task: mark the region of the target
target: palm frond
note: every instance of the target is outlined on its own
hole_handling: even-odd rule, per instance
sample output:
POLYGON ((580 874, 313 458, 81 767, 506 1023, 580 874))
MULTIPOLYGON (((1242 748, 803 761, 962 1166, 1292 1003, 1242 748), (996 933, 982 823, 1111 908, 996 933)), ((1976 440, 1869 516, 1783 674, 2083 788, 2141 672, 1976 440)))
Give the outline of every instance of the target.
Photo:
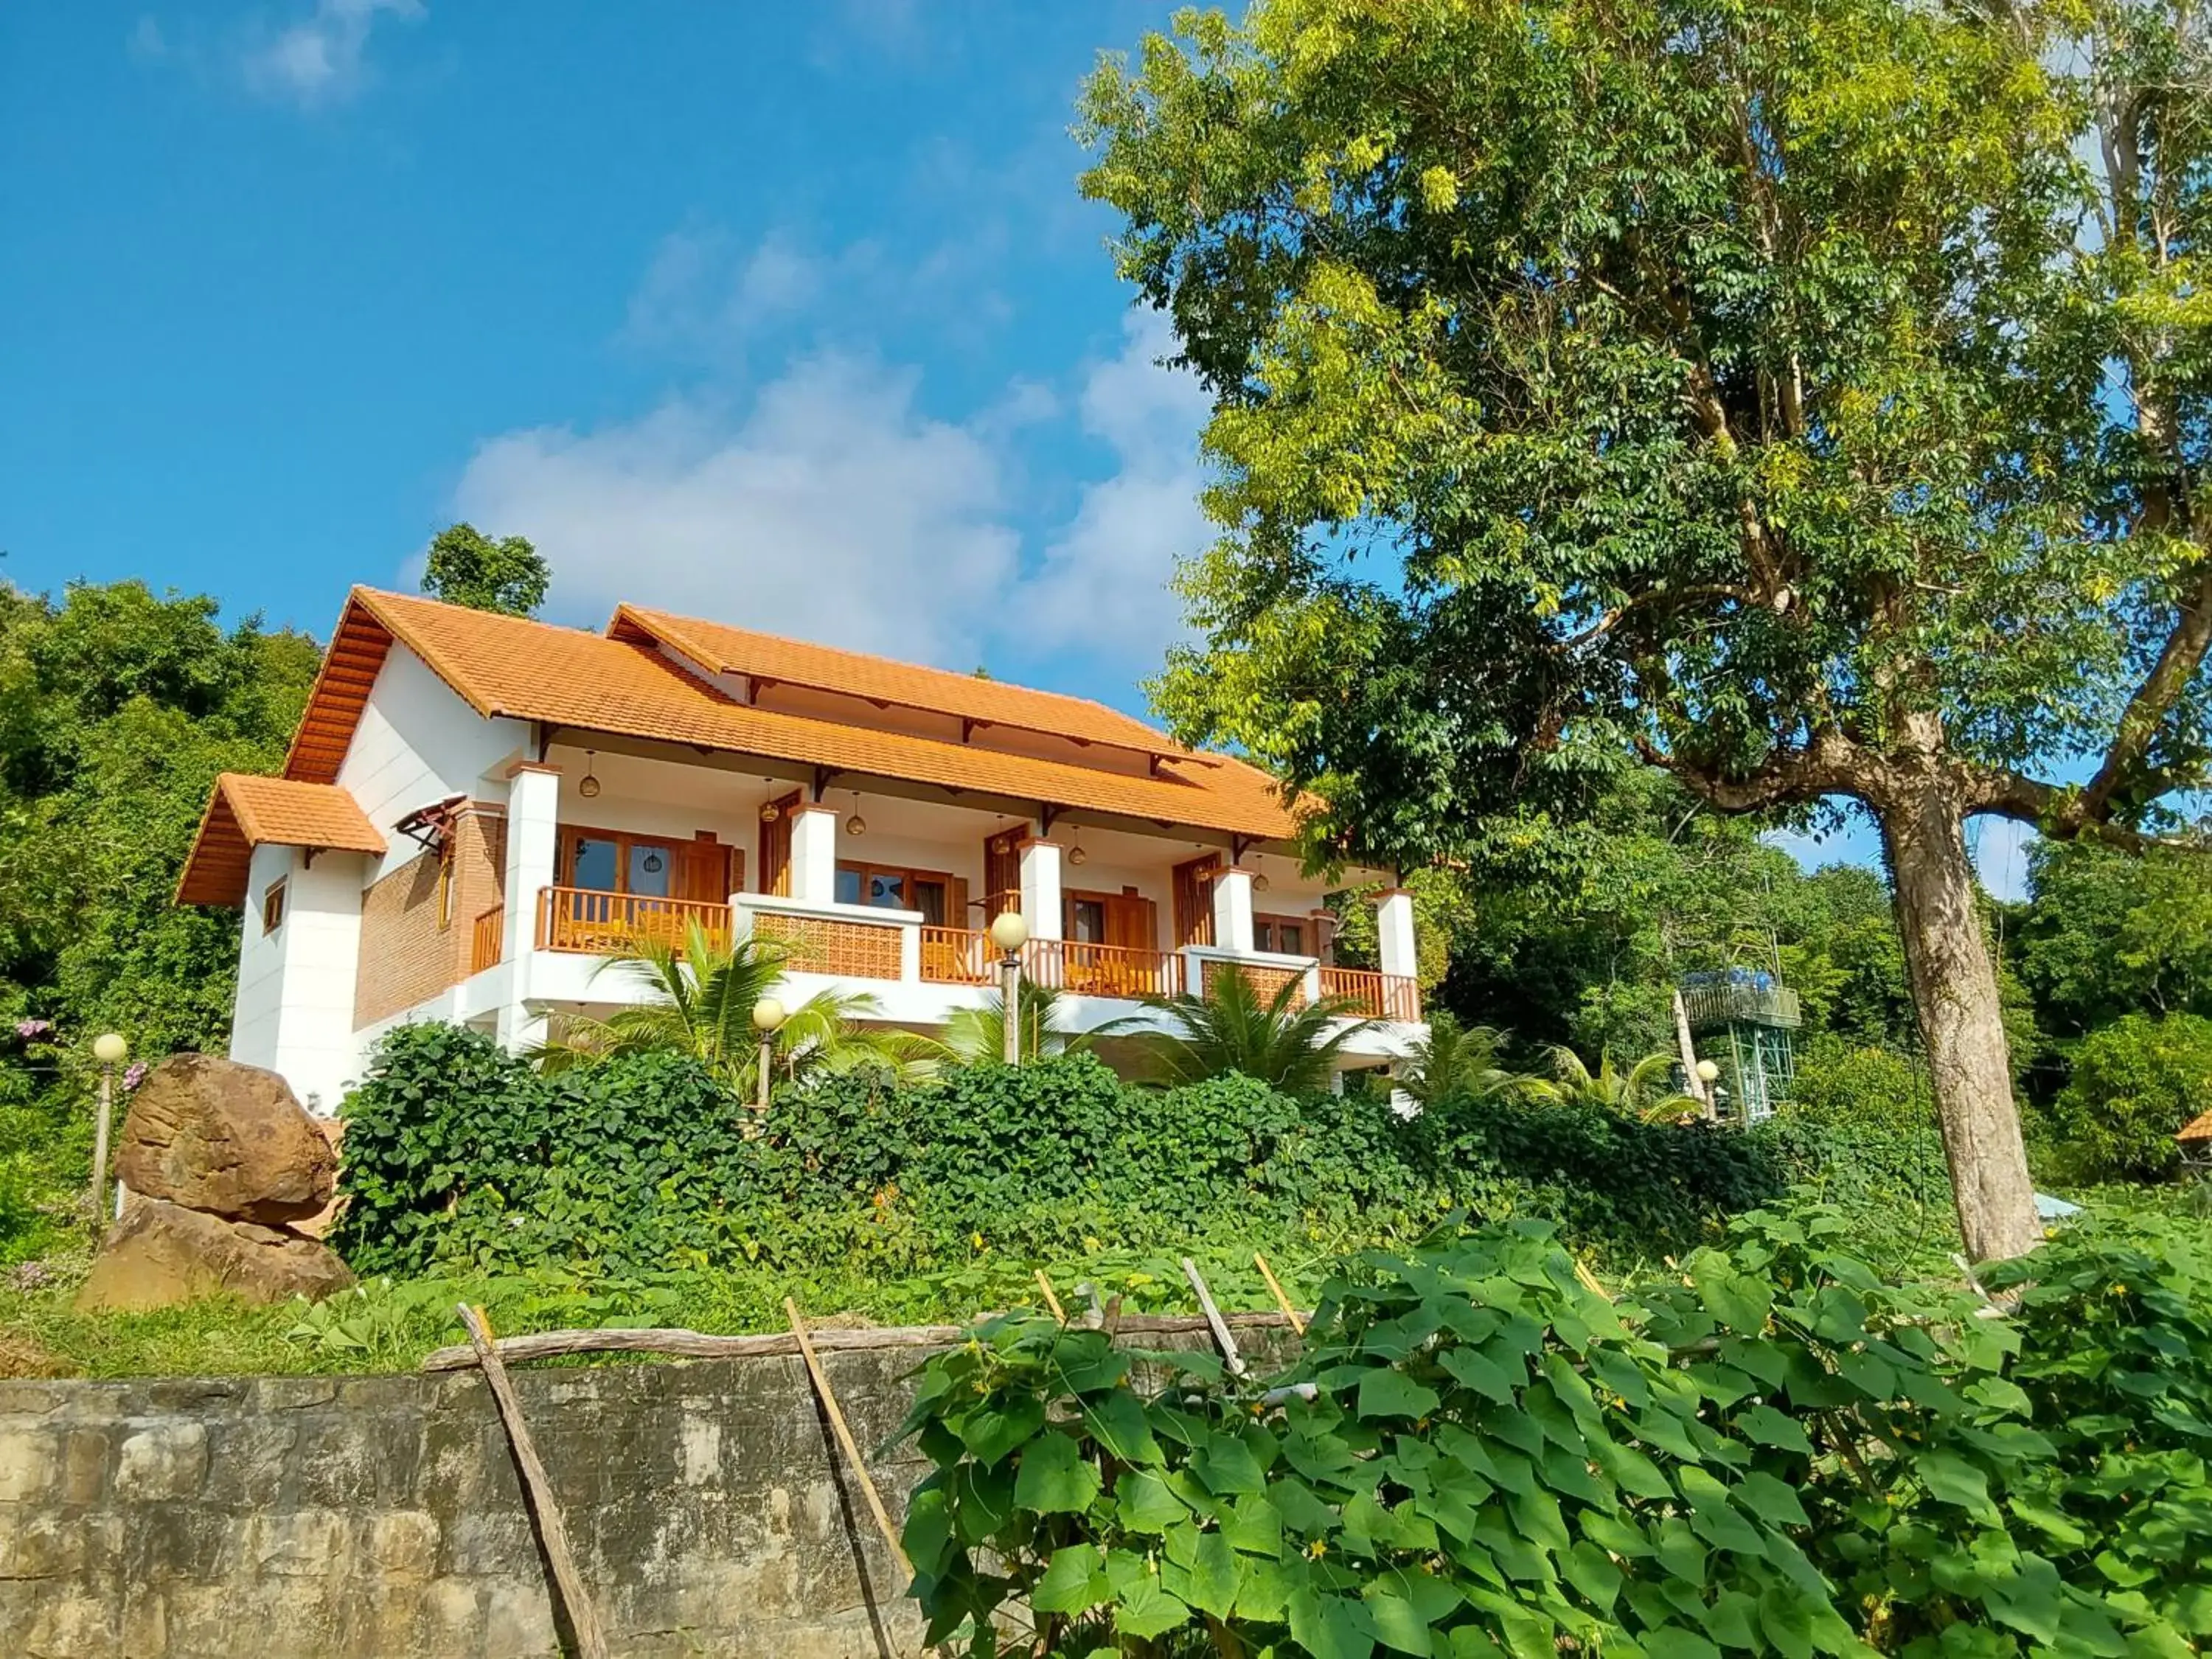
POLYGON ((1155 1063, 1170 1080, 1187 1083, 1236 1071, 1289 1094, 1324 1092, 1345 1043, 1377 1024, 1371 1018, 1352 1018, 1355 1004, 1340 997, 1304 1002, 1303 980, 1289 977, 1264 1000, 1249 975, 1235 970, 1213 973, 1204 994, 1147 1000, 1149 1005, 1172 1028, 1147 1042, 1155 1063))

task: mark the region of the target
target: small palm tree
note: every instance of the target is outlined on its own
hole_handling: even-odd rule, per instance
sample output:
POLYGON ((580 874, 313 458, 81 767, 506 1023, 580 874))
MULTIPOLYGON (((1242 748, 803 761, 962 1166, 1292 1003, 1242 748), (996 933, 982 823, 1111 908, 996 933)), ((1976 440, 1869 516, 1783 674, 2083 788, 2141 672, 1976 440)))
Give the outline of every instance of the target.
POLYGON ((1521 1097, 1541 1104, 1594 1106, 1648 1122, 1674 1121, 1704 1111, 1702 1104, 1674 1086, 1675 1057, 1663 1051, 1646 1056, 1624 1070, 1616 1066, 1609 1054, 1601 1053, 1599 1069, 1594 1073, 1579 1056, 1564 1046, 1550 1050, 1551 1075, 1522 1078, 1509 1087, 1521 1097))
MULTIPOLYGON (((752 1018, 754 1009, 782 980, 786 957, 778 948, 752 939, 719 942, 694 920, 679 943, 671 933, 642 931, 596 970, 622 972, 643 983, 650 999, 599 1018, 574 1018, 531 1056, 544 1069, 556 1070, 615 1055, 661 1052, 688 1054, 717 1074, 732 1091, 749 1097, 757 1087, 763 1041, 752 1018)), ((789 1078, 874 1064, 908 1078, 925 1074, 931 1062, 910 1033, 860 1029, 854 1023, 880 1012, 874 998, 824 991, 789 1012, 775 1039, 776 1057, 789 1078)))
MULTIPOLYGON (((1061 992, 1024 976, 1020 982, 1017 1002, 1021 1026, 1021 1054, 1024 1059, 1079 1052, 1091 1047, 1095 1037, 1111 1028, 1085 1033, 1070 1032, 1061 1024, 1061 992)), ((1002 1063, 1005 1052, 1005 1016, 1002 994, 993 992, 978 1006, 958 1009, 949 1018, 944 1038, 931 1046, 946 1064, 969 1066, 1002 1063)))
POLYGON ((1355 1004, 1345 998, 1327 998, 1303 1003, 1303 981, 1290 976, 1265 1000, 1248 975, 1225 969, 1211 975, 1204 994, 1147 999, 1148 1006, 1171 1023, 1172 1031, 1154 1035, 1149 1046, 1160 1069, 1174 1082, 1196 1081, 1230 1072, 1243 1073, 1287 1094, 1325 1092, 1339 1052, 1351 1038, 1377 1024, 1372 1019, 1351 1018, 1355 1004))
POLYGON ((1522 1080, 1498 1065, 1500 1033, 1489 1026, 1462 1026, 1448 1013, 1439 1011, 1431 1017, 1429 1036, 1416 1042, 1395 1069, 1395 1086, 1424 1105, 1455 1096, 1479 1098, 1511 1091, 1522 1080))

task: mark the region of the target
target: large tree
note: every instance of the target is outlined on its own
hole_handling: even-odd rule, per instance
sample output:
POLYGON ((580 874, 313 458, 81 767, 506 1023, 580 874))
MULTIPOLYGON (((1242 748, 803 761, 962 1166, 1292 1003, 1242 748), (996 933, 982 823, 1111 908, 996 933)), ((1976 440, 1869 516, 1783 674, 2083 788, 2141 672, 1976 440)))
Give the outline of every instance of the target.
POLYGON ((465 521, 453 524, 435 536, 429 548, 421 586, 424 592, 447 602, 484 611, 521 616, 533 616, 544 599, 551 579, 549 565, 527 538, 518 535, 494 539, 465 521))
POLYGON ((2159 805, 2206 781, 2212 575, 2204 484, 2212 313, 2198 271, 2209 146, 2205 27, 2191 0, 1945 6, 1936 0, 1265 0, 1239 26, 1194 15, 1089 86, 1090 191, 1125 216, 1121 269, 1173 318, 1187 360, 1213 391, 1218 547, 1183 578, 1205 644, 1171 664, 1161 701, 1185 732, 1240 742, 1325 802, 1316 849, 1414 865, 1570 823, 1618 767, 1640 757, 1731 812, 1856 800, 1879 823, 1967 1243, 1977 1257, 2019 1253, 2039 1237, 1993 970, 1961 825, 1979 812, 2124 843, 2172 829, 2159 805))

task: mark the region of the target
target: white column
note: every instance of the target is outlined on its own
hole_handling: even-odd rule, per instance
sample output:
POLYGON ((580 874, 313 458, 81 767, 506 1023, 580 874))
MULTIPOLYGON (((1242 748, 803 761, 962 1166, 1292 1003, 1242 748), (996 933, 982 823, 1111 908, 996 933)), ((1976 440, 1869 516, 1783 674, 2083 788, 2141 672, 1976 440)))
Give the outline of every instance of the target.
POLYGON ((1377 963, 1382 974, 1411 978, 1417 976, 1418 969, 1414 936, 1413 894, 1404 889, 1387 889, 1376 896, 1377 920, 1377 963))
POLYGON ((1018 850, 1022 912, 1032 939, 1056 940, 1065 937, 1062 878, 1062 848, 1050 840, 1033 838, 1024 841, 1018 850))
POLYGON ((507 961, 520 965, 535 947, 541 890, 553 884, 556 877, 560 769, 539 763, 520 762, 510 768, 505 854, 503 954, 507 961))
POLYGON ((510 768, 503 885, 504 914, 502 953, 509 974, 507 996, 497 1016, 497 1035, 502 1044, 514 1049, 544 1039, 543 1023, 526 1012, 531 955, 535 949, 542 891, 556 880, 560 769, 543 763, 519 762, 510 768))
POLYGON ((1219 871, 1213 882, 1212 896, 1215 947, 1244 955, 1255 950, 1253 889, 1254 871, 1238 865, 1219 871))
POLYGON ((805 803, 793 808, 791 814, 790 897, 807 904, 827 905, 835 902, 838 822, 834 806, 824 803, 805 803))

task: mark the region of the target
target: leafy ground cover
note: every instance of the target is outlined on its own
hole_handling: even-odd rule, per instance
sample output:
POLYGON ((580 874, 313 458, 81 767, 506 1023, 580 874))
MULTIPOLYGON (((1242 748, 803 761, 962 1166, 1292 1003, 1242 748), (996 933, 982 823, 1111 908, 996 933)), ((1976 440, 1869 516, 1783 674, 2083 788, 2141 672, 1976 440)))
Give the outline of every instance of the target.
POLYGON ((1598 1651, 1648 1659, 1715 1659, 1723 1650, 1785 1655, 2190 1655, 2212 1631, 2212 1596, 2197 1550, 2212 1516, 2202 1448, 2212 1433, 2212 1292, 2206 1226, 2123 1214, 2086 1221, 1994 1277, 2033 1287, 2009 1316, 1958 1283, 1886 1279, 1853 1251, 1850 1221, 1820 1207, 1742 1217, 1723 1240, 1614 1297, 1595 1290, 1543 1223, 1446 1229, 1410 1252, 1367 1252, 1332 1283, 1301 1358, 1285 1377, 1228 1381, 1206 1355, 1130 1355, 1035 1316, 1000 1318, 927 1367, 907 1428, 937 1467, 911 1500, 904 1534, 933 1639, 988 1656, 1009 1620, 1036 1655, 1296 1653, 1322 1659, 1598 1651))

